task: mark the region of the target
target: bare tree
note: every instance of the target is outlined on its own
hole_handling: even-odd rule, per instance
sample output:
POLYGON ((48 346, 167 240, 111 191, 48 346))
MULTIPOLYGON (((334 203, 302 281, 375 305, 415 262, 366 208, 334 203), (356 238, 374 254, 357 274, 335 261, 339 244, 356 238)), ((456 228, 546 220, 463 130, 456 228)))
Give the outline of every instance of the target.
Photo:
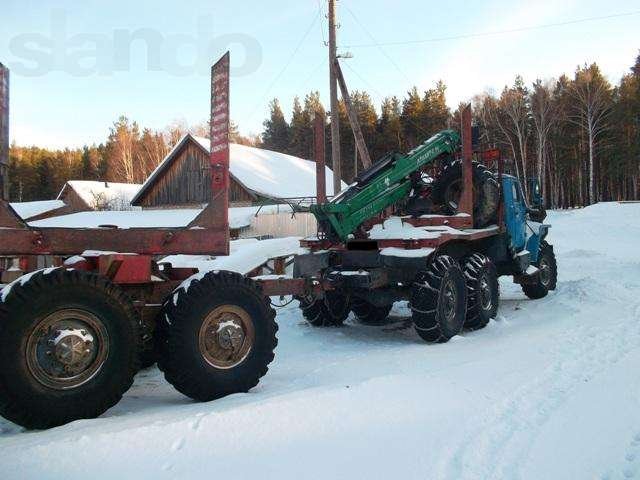
POLYGON ((140 174, 140 181, 144 181, 147 177, 164 158, 168 153, 169 150, 161 133, 145 129, 140 140, 139 145, 142 166, 144 170, 140 174))
POLYGON ((544 85, 539 78, 533 85, 533 90, 530 96, 530 102, 531 114, 533 122, 536 147, 536 173, 541 182, 542 192, 543 198, 546 198, 546 183, 545 166, 547 162, 547 157, 549 149, 550 133, 557 120, 557 112, 556 103, 553 98, 552 93, 552 86, 548 83, 544 85))
POLYGON ((501 131, 508 137, 511 144, 514 155, 514 162, 516 165, 516 173, 520 177, 517 161, 518 154, 521 160, 522 172, 521 172, 525 193, 528 197, 527 164, 527 151, 528 141, 531 130, 530 126, 531 120, 529 101, 527 89, 525 88, 521 77, 517 76, 513 87, 504 89, 498 102, 498 108, 496 120, 501 131))
POLYGON ((590 204, 594 203, 596 198, 595 187, 594 160, 597 140, 608 128, 607 120, 612 107, 611 94, 611 88, 608 82, 601 74, 596 64, 579 68, 576 72, 575 79, 570 88, 570 94, 575 101, 573 111, 568 120, 580 127, 587 136, 589 160, 588 165, 588 195, 590 204))

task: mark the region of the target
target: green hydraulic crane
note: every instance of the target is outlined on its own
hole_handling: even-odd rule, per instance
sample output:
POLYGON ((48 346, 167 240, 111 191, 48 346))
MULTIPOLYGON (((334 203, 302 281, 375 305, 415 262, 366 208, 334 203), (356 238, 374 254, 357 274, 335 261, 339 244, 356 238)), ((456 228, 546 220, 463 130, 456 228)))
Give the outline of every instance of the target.
POLYGON ((317 220, 320 227, 331 241, 344 241, 365 221, 381 213, 387 208, 410 194, 412 187, 411 175, 443 155, 452 155, 460 148, 461 142, 459 134, 453 130, 443 130, 427 140, 407 154, 389 153, 378 162, 357 177, 355 183, 328 202, 311 206, 311 210, 317 220))

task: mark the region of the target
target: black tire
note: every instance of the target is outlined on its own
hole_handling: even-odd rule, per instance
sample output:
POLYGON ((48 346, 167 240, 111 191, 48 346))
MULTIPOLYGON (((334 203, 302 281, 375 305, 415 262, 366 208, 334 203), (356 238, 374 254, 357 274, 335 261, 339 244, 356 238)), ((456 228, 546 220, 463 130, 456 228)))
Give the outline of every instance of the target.
POLYGON ((141 330, 141 346, 140 365, 140 369, 144 369, 149 368, 157 362, 157 354, 155 346, 154 337, 155 323, 159 322, 160 314, 153 324, 143 319, 140 324, 141 330))
POLYGON ((549 244, 545 241, 541 241, 540 250, 538 260, 534 265, 540 270, 536 283, 530 284, 523 284, 522 289, 526 296, 532 299, 539 299, 545 297, 549 291, 556 290, 557 280, 557 264, 552 245, 549 244))
POLYGON ((377 326, 385 323, 392 307, 392 305, 378 306, 372 304, 363 299, 354 296, 351 301, 351 309, 360 323, 367 325, 372 325, 377 326))
POLYGON ((418 274, 413 284, 410 304, 414 326, 420 337, 429 342, 444 343, 462 331, 464 324, 467 298, 465 281, 461 267, 452 257, 445 255, 439 255, 432 260, 426 269, 418 274))
POLYGON ((74 420, 97 417, 118 402, 132 384, 134 376, 139 368, 140 343, 139 318, 130 298, 117 286, 104 277, 91 273, 60 268, 52 271, 39 271, 22 284, 18 281, 12 285, 4 302, 0 303, 0 414, 7 419, 30 429, 42 429, 64 424, 74 420), (63 368, 78 369, 78 373, 63 368), (69 345, 73 352, 69 355, 69 345))
MULTIPOLYGON (((474 228, 481 228, 496 223, 499 203, 499 187, 494 175, 483 165, 473 161, 474 210, 474 228)), ((442 206, 446 214, 454 215, 458 213, 458 204, 462 186, 462 165, 461 161, 456 161, 445 167, 439 178, 436 178, 432 186, 432 193, 431 197, 434 204, 442 206)))
POLYGON ((246 392, 255 386, 268 370, 268 366, 274 358, 274 350, 277 346, 275 312, 270 305, 270 299, 263 295, 258 285, 249 278, 234 272, 221 271, 207 273, 201 278, 192 280, 187 290, 180 288, 167 298, 156 331, 156 346, 158 354, 158 365, 165 377, 178 391, 191 398, 200 401, 209 401, 235 393, 246 392), (232 345, 231 332, 239 333, 238 345, 232 345), (232 330, 224 331, 230 325, 234 326, 232 330), (224 332, 226 339, 220 339, 224 332), (225 340, 228 346, 222 346, 225 340))
POLYGON ((148 344, 143 343, 140 359, 140 370, 146 369, 151 367, 156 364, 157 360, 157 354, 153 345, 153 341, 151 340, 152 343, 148 344))
POLYGON ((308 297, 299 298, 299 305, 304 317, 310 325, 321 327, 334 326, 338 326, 342 325, 348 316, 351 309, 350 297, 334 291, 326 291, 323 298, 308 297))
POLYGON ((497 314, 499 302, 499 285, 497 271, 495 266, 487 256, 478 253, 474 253, 463 260, 463 267, 467 290, 467 313, 465 323, 465 328, 472 330, 484 328, 497 314))

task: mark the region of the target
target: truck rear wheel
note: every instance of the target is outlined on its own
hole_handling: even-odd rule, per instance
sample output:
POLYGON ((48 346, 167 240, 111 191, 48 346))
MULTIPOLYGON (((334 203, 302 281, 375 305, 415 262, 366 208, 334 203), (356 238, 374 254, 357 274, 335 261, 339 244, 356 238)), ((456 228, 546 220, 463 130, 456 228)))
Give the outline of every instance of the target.
MULTIPOLYGON (((474 195, 473 201, 474 227, 480 229, 496 222, 499 202, 499 188, 498 183, 491 172, 483 165, 473 161, 473 179, 474 195)), ((459 203, 463 188, 462 173, 462 165, 461 161, 456 161, 444 168, 442 173, 434 182, 432 186, 432 200, 434 204, 443 206, 445 213, 452 215, 459 213, 459 203)))
POLYGON ((304 317, 310 325, 322 327, 342 325, 348 316, 351 309, 350 300, 349 296, 340 293, 335 291, 326 291, 323 298, 313 297, 305 297, 299 298, 299 305, 304 317))
POLYGON ((534 265, 539 269, 539 273, 536 282, 532 284, 523 284, 522 289, 526 296, 532 299, 539 299, 545 297, 549 291, 556 289, 557 279, 557 264, 552 245, 549 244, 545 241, 541 241, 540 250, 538 260, 534 265))
POLYGON ((139 364, 140 344, 139 319, 129 297, 109 280, 96 274, 62 269, 40 271, 11 285, 0 307, 0 415, 27 428, 43 429, 64 424, 77 419, 97 417, 118 402, 131 385, 139 364))
POLYGON ((354 296, 351 301, 351 309, 360 323, 367 325, 382 325, 386 320, 393 305, 377 306, 372 304, 363 299, 354 296))
POLYGON ((179 289, 165 301, 161 320, 157 326, 156 342, 159 368, 163 371, 167 381, 183 394, 198 401, 210 401, 233 393, 246 392, 257 384, 267 372, 268 366, 274 358, 274 350, 277 345, 275 311, 271 308, 269 298, 264 296, 255 282, 235 272, 221 271, 207 273, 201 278, 193 279, 188 287, 179 289))
POLYGON ((499 303, 499 283, 496 268, 489 258, 484 255, 478 253, 474 253, 464 259, 463 267, 467 290, 467 311, 465 323, 465 328, 475 330, 483 328, 488 324, 490 320, 496 316, 499 303))
POLYGON ((467 299, 465 282, 462 270, 458 263, 451 257, 446 255, 439 255, 431 261, 427 269, 419 273, 414 281, 410 304, 414 326, 420 337, 429 342, 443 343, 461 332, 464 324, 467 299))

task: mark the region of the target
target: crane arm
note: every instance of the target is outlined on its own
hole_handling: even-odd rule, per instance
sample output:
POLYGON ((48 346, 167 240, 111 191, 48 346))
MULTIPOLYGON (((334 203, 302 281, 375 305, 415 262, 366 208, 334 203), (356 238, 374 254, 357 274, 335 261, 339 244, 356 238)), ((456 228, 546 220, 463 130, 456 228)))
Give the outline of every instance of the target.
POLYGON ((333 240, 345 241, 350 233, 354 232, 363 222, 381 213, 388 207, 408 196, 412 188, 411 175, 443 155, 453 155, 460 147, 460 136, 454 130, 445 130, 436 134, 406 154, 390 153, 357 177, 355 182, 329 202, 310 206, 321 229, 333 240))

